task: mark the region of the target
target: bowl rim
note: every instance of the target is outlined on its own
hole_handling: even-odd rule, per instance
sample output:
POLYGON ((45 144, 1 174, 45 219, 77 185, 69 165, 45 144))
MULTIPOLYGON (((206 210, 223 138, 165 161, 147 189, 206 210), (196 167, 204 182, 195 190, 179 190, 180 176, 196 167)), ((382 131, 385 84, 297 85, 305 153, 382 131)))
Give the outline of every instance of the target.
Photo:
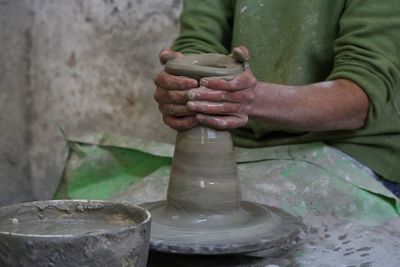
POLYGON ((117 230, 112 230, 101 232, 97 232, 74 234, 30 234, 18 233, 6 231, 0 231, 0 236, 25 237, 42 239, 51 238, 77 238, 93 236, 99 236, 107 234, 115 234, 124 232, 132 230, 147 224, 151 226, 151 216, 150 212, 146 209, 138 205, 134 205, 127 202, 123 202, 104 200, 75 199, 60 199, 56 200, 44 200, 29 202, 18 203, 0 207, 0 214, 5 210, 26 206, 37 206, 44 205, 48 206, 52 204, 56 205, 58 203, 81 203, 86 204, 91 203, 95 204, 97 203, 105 205, 121 205, 133 209, 140 210, 145 216, 144 220, 133 225, 121 228, 117 230))

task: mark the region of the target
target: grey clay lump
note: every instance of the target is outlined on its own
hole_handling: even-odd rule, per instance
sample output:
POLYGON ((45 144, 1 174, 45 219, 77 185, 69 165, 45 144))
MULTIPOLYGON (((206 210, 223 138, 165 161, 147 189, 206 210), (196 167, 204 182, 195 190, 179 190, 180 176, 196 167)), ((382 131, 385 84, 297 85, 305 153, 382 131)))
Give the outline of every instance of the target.
MULTIPOLYGON (((287 213, 272 207, 256 203, 242 201, 232 139, 229 132, 214 129, 200 125, 186 131, 177 132, 175 149, 166 201, 144 204, 145 208, 149 209, 153 217, 151 239, 151 248, 157 251, 185 254, 222 254, 243 253, 281 247, 290 243, 297 235, 300 225, 300 221, 287 213)), ((243 70, 243 66, 230 56, 215 54, 185 55, 170 61, 165 66, 165 71, 171 74, 199 79, 206 77, 239 75, 243 70)))

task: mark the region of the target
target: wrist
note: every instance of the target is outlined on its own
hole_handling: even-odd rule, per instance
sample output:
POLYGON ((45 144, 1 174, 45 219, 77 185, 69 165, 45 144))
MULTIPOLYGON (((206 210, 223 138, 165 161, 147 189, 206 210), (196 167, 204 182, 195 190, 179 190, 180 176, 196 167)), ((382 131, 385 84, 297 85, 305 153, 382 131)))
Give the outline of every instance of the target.
POLYGON ((282 112, 286 113, 289 111, 290 103, 292 100, 297 98, 298 90, 291 86, 287 86, 274 84, 265 82, 257 82, 255 89, 254 96, 255 94, 254 100, 251 104, 251 107, 249 113, 249 118, 259 120, 266 121, 273 124, 276 120, 279 125, 279 117, 282 116, 282 112))
POLYGON ((262 101, 264 100, 259 98, 263 98, 263 90, 267 89, 266 86, 263 82, 257 82, 257 83, 254 89, 254 98, 250 105, 250 108, 248 114, 249 119, 256 119, 262 116, 265 114, 265 110, 262 110, 260 107, 260 102, 264 102, 262 101))

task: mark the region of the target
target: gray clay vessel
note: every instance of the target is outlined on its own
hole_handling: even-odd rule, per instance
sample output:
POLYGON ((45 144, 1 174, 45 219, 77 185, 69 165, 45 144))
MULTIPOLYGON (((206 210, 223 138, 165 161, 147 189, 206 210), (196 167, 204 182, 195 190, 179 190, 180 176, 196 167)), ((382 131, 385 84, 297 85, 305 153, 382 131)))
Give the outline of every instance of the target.
MULTIPOLYGON (((256 203, 242 201, 232 139, 230 133, 199 125, 189 130, 178 132, 166 201, 143 204, 151 213, 153 218, 151 240, 151 248, 158 251, 185 254, 222 254, 245 253, 263 250, 273 251, 289 245, 295 238, 299 230, 301 223, 298 219, 279 209, 256 203)), ((198 79, 210 76, 224 76, 237 75, 243 71, 243 67, 231 57, 217 54, 201 54, 184 56, 168 62, 165 69, 169 73, 198 79)))
POLYGON ((55 266, 59 267, 106 266, 129 266, 142 267, 146 266, 149 246, 151 217, 149 212, 140 207, 115 202, 76 200, 55 200, 51 201, 42 201, 12 205, 0 208, 0 266, 4 267, 11 266, 16 267, 55 266))

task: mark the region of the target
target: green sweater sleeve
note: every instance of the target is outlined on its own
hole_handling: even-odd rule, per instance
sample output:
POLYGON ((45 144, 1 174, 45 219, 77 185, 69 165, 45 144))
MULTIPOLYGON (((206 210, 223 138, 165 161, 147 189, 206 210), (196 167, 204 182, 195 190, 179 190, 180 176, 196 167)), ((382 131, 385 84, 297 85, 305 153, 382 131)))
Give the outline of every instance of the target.
POLYGON ((334 49, 335 57, 333 70, 328 79, 329 80, 344 78, 354 81, 365 91, 369 98, 370 102, 369 124, 382 115, 385 105, 392 100, 394 90, 400 90, 398 87, 400 80, 400 21, 399 17, 400 11, 400 0, 387 0, 383 1, 369 0, 347 0, 345 6, 344 12, 340 19, 339 32, 334 44, 334 49))
POLYGON ((184 0, 183 5, 183 9, 180 20, 180 34, 173 44, 172 49, 175 51, 179 51, 185 53, 216 53, 227 54, 230 52, 231 46, 232 33, 234 9, 234 1, 230 0, 184 0))

